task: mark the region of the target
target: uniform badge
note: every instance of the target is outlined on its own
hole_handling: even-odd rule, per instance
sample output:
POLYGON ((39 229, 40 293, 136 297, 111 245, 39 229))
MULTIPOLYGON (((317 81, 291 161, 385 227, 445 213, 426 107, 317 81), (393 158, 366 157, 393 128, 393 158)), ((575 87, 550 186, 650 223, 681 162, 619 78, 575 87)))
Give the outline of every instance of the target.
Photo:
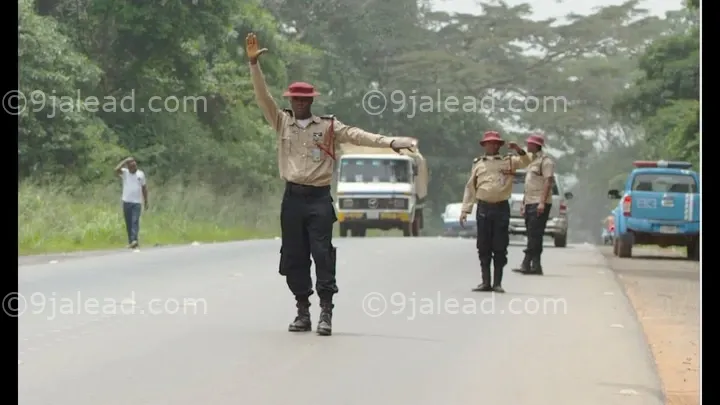
POLYGON ((321 132, 314 132, 312 136, 313 136, 313 141, 315 144, 319 144, 322 141, 323 137, 323 133, 321 132))
POLYGON ((314 162, 318 162, 322 160, 322 156, 323 152, 318 148, 313 148, 311 154, 312 154, 312 158, 314 162))

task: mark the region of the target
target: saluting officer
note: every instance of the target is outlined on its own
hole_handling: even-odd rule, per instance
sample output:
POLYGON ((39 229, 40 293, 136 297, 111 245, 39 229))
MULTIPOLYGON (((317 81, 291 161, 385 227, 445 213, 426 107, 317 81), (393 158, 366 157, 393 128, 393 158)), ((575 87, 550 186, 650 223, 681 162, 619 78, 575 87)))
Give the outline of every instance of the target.
POLYGON ((504 292, 502 285, 503 270, 507 263, 507 250, 509 243, 510 199, 512 191, 513 178, 515 169, 527 167, 531 160, 530 156, 514 142, 509 142, 508 147, 517 152, 518 156, 499 156, 499 150, 505 143, 497 131, 487 131, 479 144, 485 149, 485 155, 474 160, 469 179, 465 188, 460 224, 464 227, 468 216, 472 211, 473 204, 477 204, 476 214, 477 228, 477 249, 481 267, 482 283, 472 291, 489 291, 504 292), (491 263, 494 268, 494 273, 491 281, 491 263))
POLYGON ((552 192, 555 169, 555 163, 552 158, 543 152, 544 140, 543 136, 535 134, 530 136, 527 140, 528 150, 534 158, 527 169, 526 174, 524 192, 524 212, 526 227, 528 234, 524 259, 520 267, 514 271, 529 275, 542 275, 541 256, 543 249, 544 234, 552 204, 552 192))
POLYGON ((337 221, 330 190, 335 158, 335 142, 382 148, 392 148, 397 151, 414 147, 414 140, 410 138, 388 137, 367 132, 357 128, 344 125, 332 116, 317 116, 312 114, 310 108, 314 98, 319 95, 312 85, 300 82, 292 83, 283 95, 290 98, 291 110, 280 110, 269 91, 257 59, 268 49, 259 49, 256 35, 252 33, 246 37, 246 50, 249 58, 252 81, 257 101, 267 121, 277 133, 278 161, 280 176, 286 183, 281 209, 281 222, 282 244, 280 255, 279 273, 286 277, 287 285, 296 298, 297 316, 288 329, 293 332, 312 330, 309 297, 313 294, 311 272, 311 255, 315 264, 316 276, 316 288, 320 301, 321 312, 316 332, 322 335, 330 335, 334 295, 339 291, 336 282, 336 249, 332 243, 333 224, 337 221))

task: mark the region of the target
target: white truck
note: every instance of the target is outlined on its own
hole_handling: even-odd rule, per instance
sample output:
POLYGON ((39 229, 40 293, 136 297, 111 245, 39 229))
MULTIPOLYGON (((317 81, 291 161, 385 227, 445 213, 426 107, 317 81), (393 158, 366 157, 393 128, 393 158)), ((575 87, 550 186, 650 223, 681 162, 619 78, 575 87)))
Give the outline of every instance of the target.
POLYGON ((426 161, 417 148, 412 151, 404 150, 398 153, 389 148, 385 149, 363 147, 349 144, 341 144, 337 165, 336 174, 336 209, 340 230, 340 236, 365 237, 368 229, 377 229, 381 230, 400 229, 406 237, 419 235, 424 226, 423 208, 427 193, 429 177, 426 161))

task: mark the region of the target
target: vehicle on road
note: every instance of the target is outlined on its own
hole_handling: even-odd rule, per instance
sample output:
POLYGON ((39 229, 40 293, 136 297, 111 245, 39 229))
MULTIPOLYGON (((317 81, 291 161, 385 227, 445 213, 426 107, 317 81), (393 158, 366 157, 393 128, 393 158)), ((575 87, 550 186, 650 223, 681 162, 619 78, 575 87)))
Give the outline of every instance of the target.
POLYGON ((613 245, 613 239, 612 234, 615 228, 614 223, 614 216, 612 212, 610 214, 603 222, 602 236, 601 237, 604 245, 613 245))
POLYGON ((462 208, 462 203, 451 203, 451 204, 446 205, 445 211, 440 215, 443 221, 443 236, 452 237, 460 237, 475 238, 477 234, 476 211, 477 205, 473 205, 472 213, 468 215, 465 227, 460 226, 459 219, 462 208))
POLYGON ((404 150, 398 153, 389 148, 385 149, 363 147, 350 144, 341 144, 336 176, 337 184, 337 213, 341 236, 365 237, 368 229, 388 230, 395 229, 401 230, 404 236, 419 236, 424 226, 424 218, 423 214, 429 177, 426 161, 417 148, 413 152, 404 150))
MULTIPOLYGON (((568 226, 567 205, 566 201, 573 198, 572 193, 568 192, 563 193, 558 181, 556 174, 552 189, 552 204, 545 232, 545 236, 554 238, 554 247, 567 247, 568 226)), ((524 170, 517 170, 514 175, 511 199, 511 214, 509 231, 511 235, 522 235, 527 236, 527 230, 522 212, 526 171, 524 170)))
POLYGON ((662 247, 677 246, 685 246, 687 259, 699 260, 700 232, 699 212, 700 208, 700 181, 698 173, 689 169, 693 166, 688 162, 648 161, 636 161, 634 170, 628 175, 623 192, 615 189, 608 191, 608 197, 614 200, 620 200, 614 212, 615 220, 615 228, 613 234, 613 250, 615 255, 626 258, 632 256, 633 245, 654 245, 662 247))

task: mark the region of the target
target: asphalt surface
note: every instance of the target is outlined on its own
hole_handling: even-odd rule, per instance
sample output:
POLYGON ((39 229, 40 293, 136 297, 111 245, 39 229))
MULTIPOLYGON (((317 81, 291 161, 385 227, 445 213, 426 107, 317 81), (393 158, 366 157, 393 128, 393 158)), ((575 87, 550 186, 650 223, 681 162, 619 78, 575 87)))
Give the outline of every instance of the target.
MULTIPOLYGON (((564 249, 546 247, 544 277, 522 276, 508 271, 504 281, 507 294, 475 293, 470 291, 480 280, 473 240, 434 238, 337 239, 340 294, 336 296, 333 336, 287 333, 287 325, 294 316, 294 302, 277 270, 279 242, 273 240, 141 250, 19 267, 19 288, 26 305, 20 320, 18 350, 19 404, 117 405, 280 404, 476 405, 481 404, 536 405, 659 405, 663 403, 653 361, 632 308, 600 253, 592 246, 572 245, 564 249)), ((511 266, 520 262, 522 246, 510 247, 511 266)), ((317 322, 319 308, 313 300, 313 323, 317 322)))

